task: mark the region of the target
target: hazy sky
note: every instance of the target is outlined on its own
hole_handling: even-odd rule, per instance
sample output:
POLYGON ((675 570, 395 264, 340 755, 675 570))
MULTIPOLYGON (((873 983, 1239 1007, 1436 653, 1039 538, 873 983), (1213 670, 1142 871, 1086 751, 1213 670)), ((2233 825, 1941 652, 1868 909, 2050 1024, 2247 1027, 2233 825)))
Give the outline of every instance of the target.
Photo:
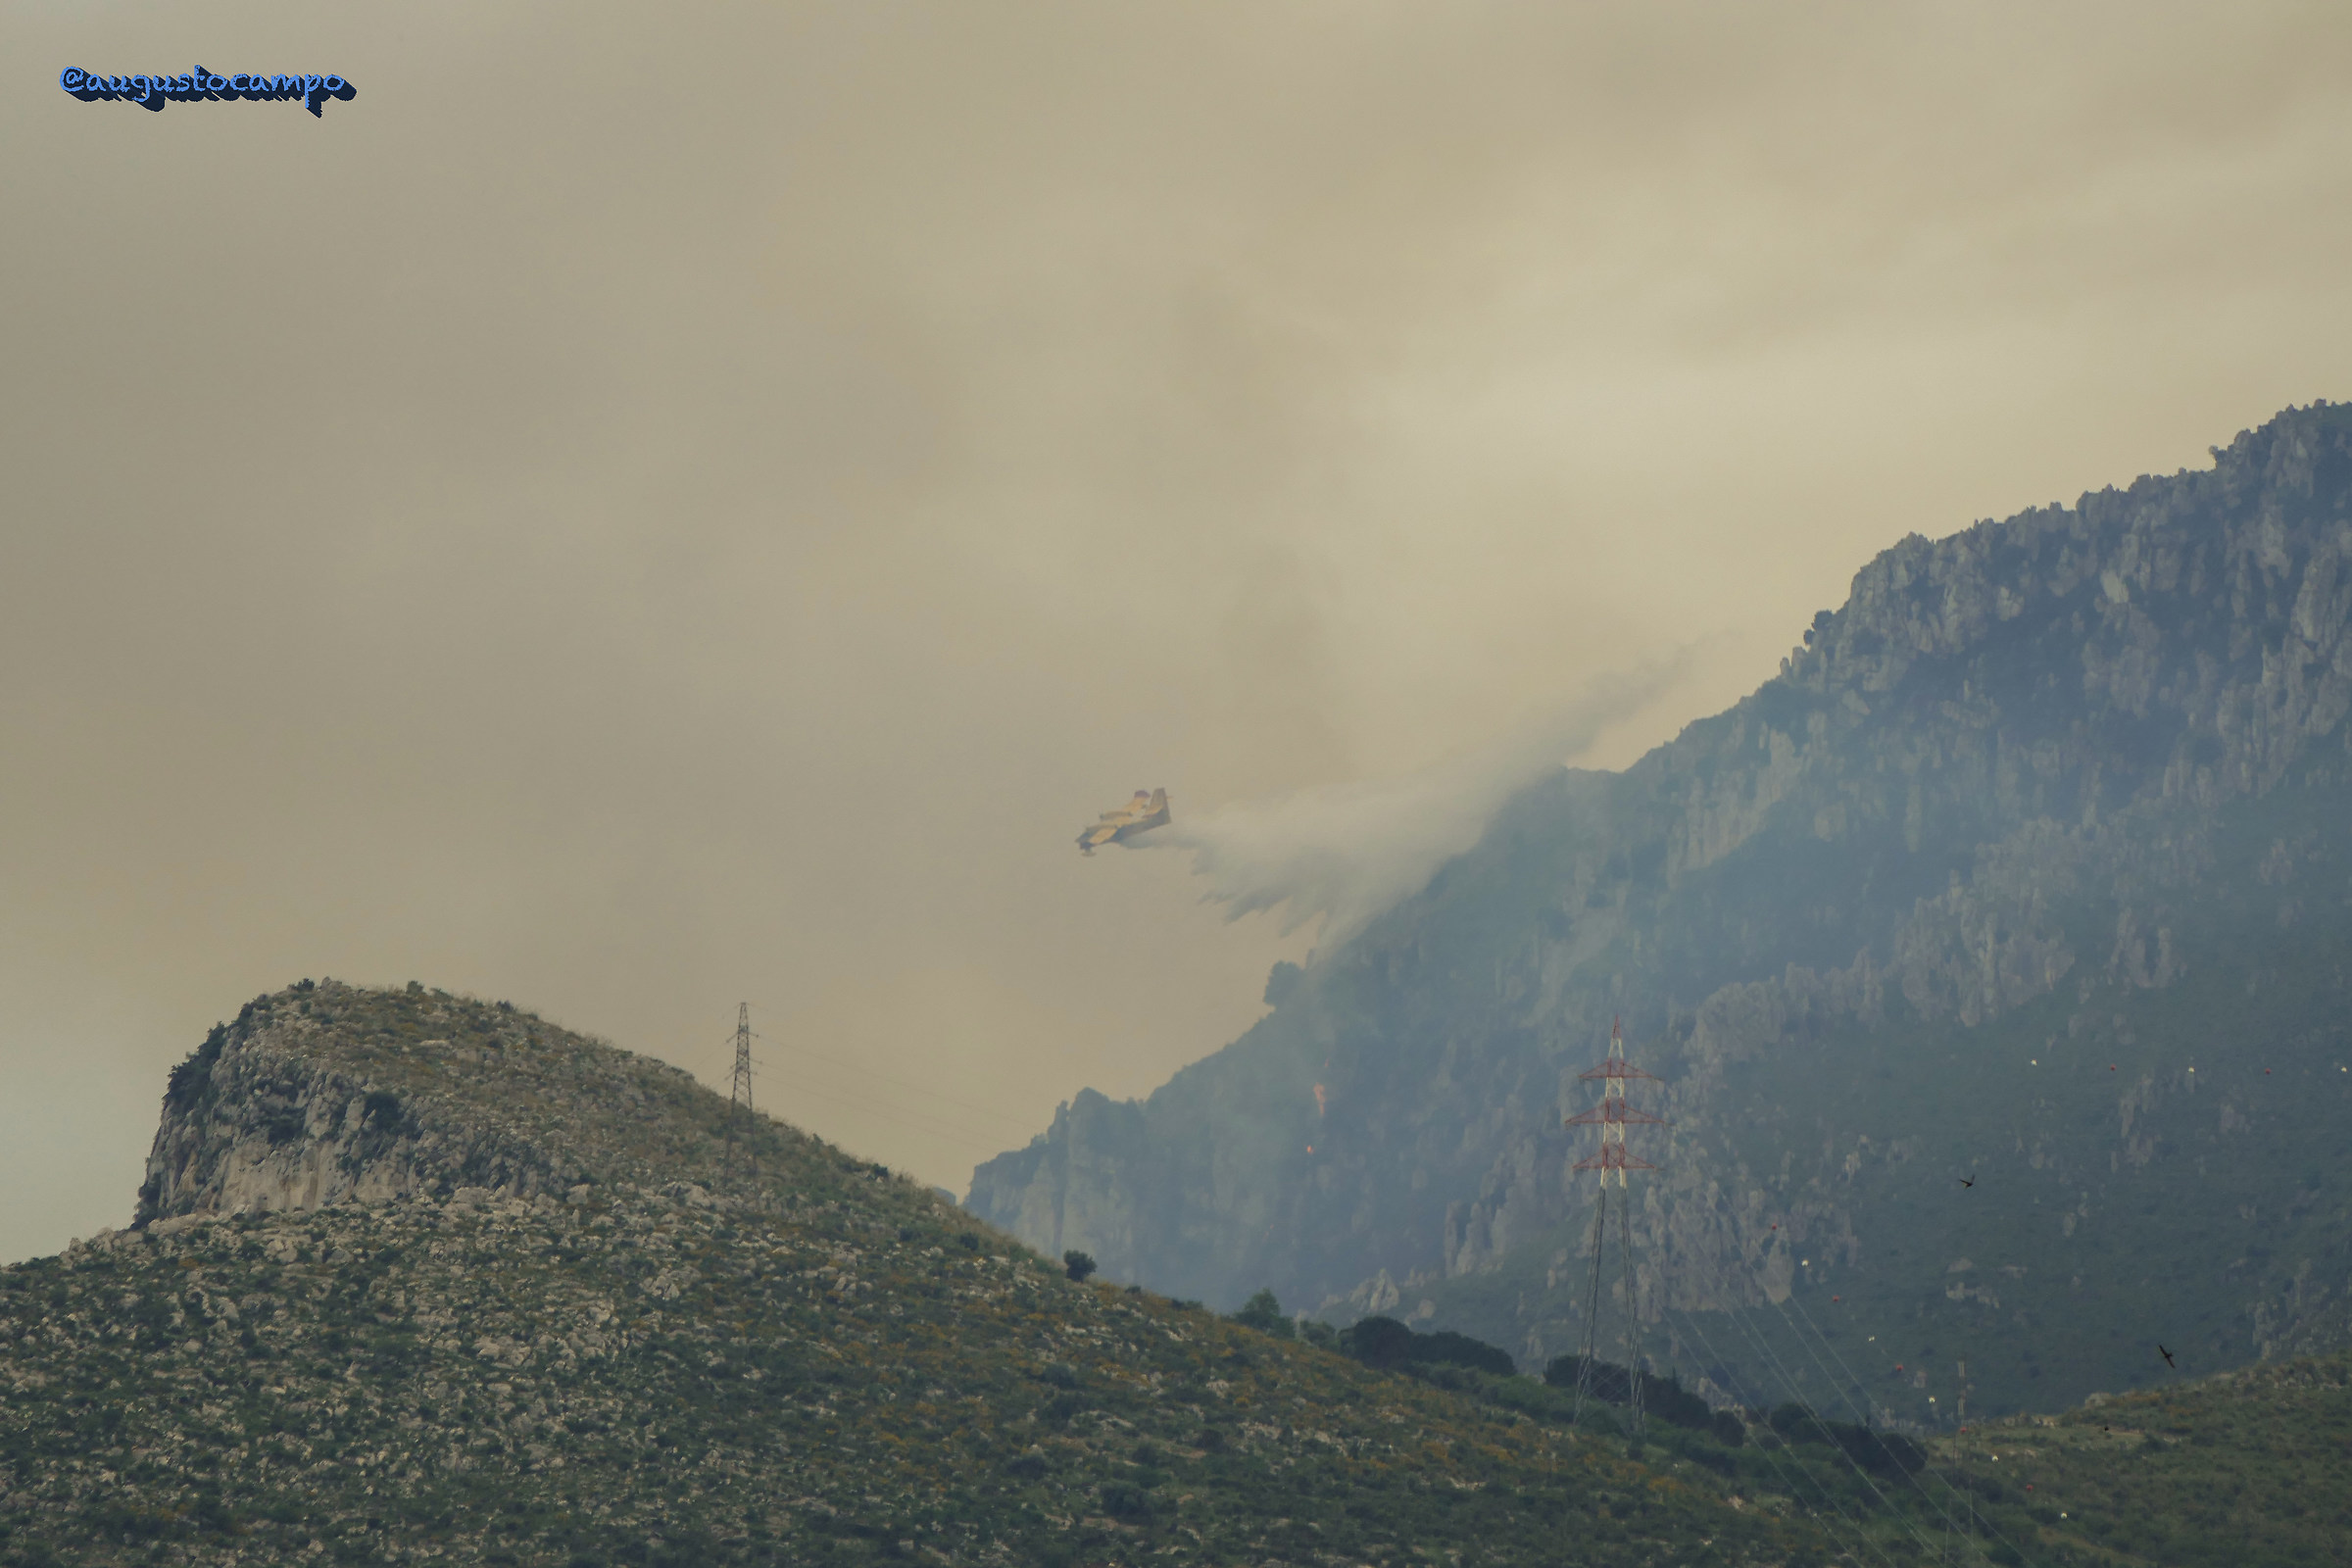
POLYGON ((1252 1021, 1267 966, 1309 946, 1273 911, 1226 925, 1180 855, 1076 854, 1076 830, 1138 785, 1168 787, 1180 817, 1477 756, 1622 670, 1672 668, 1586 756, 1614 765, 1754 686, 1872 553, 1894 541, 2188 465, 2285 404, 2352 397, 2352 9, 2318 5, 1155 5, 126 4, 41 2, 1 9, 0 237, 0 1258, 41 1252, 128 1215, 167 1068, 246 998, 311 974, 501 996, 720 1080, 738 1000, 766 1038, 762 1102, 858 1150, 961 1191, 973 1161, 1023 1141, 1078 1087, 1141 1094, 1252 1021), (316 121, 292 104, 78 104, 55 73, 185 70, 340 72, 360 90, 316 121))

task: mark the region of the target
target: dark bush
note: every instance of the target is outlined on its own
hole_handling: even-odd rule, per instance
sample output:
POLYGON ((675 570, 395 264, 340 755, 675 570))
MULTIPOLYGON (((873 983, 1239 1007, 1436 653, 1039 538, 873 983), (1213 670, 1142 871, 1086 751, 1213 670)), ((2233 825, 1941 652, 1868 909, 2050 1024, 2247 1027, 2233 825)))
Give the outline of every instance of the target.
POLYGON ((1103 1511, 1113 1518, 1133 1520, 1150 1517, 1153 1510, 1152 1494, 1142 1487, 1127 1482, 1110 1482, 1102 1487, 1101 1495, 1103 1511))
MULTIPOLYGON (((1705 1432, 1728 1446, 1738 1446, 1744 1442, 1744 1428, 1735 1414, 1714 1411, 1703 1399, 1682 1387, 1677 1377, 1660 1378, 1644 1370, 1639 1380, 1644 1415, 1690 1431, 1705 1432)), ((1634 1386, 1626 1368, 1595 1358, 1592 1363, 1589 1393, 1606 1404, 1629 1406, 1634 1386)), ((1574 1389, 1583 1361, 1574 1354, 1556 1357, 1544 1367, 1544 1382, 1555 1388, 1574 1389)))
POLYGON ((1708 1444, 1686 1442, 1673 1449, 1683 1457, 1727 1477, 1737 1475, 1737 1464, 1731 1455, 1720 1448, 1708 1444))
POLYGON ((1098 1271, 1098 1264, 1089 1253, 1071 1249, 1063 1254, 1062 1261, 1068 1278, 1074 1281, 1082 1282, 1098 1271))
POLYGON ((1412 1360, 1423 1362, 1442 1362, 1487 1372, 1498 1376, 1514 1376, 1517 1369, 1513 1358, 1501 1348, 1451 1331, 1438 1331, 1414 1335, 1412 1360))
POLYGON ((217 1023, 208 1034, 203 1044, 187 1058, 173 1067, 168 1079, 167 1100, 173 1107, 184 1109, 192 1107, 208 1085, 212 1071, 228 1038, 228 1030, 226 1024, 217 1023))
POLYGON ((1345 1353, 1368 1365, 1380 1368, 1391 1368, 1407 1364, 1411 1358, 1413 1331, 1397 1320, 1384 1316, 1374 1316, 1361 1319, 1341 1332, 1341 1346, 1345 1353))
POLYGON ((1270 1289, 1261 1289, 1246 1301, 1243 1306, 1232 1314, 1233 1321, 1251 1329, 1285 1339, 1295 1338, 1296 1330, 1290 1319, 1283 1314, 1278 1298, 1270 1289))
MULTIPOLYGON (((1631 1388, 1625 1368, 1595 1358, 1592 1363, 1587 1393, 1607 1404, 1630 1405, 1631 1388)), ((1556 1357, 1546 1364, 1543 1373, 1543 1382, 1552 1387, 1573 1391, 1578 1385, 1584 1362, 1581 1356, 1570 1354, 1556 1357)))
POLYGON ((1378 1316, 1363 1318, 1338 1334, 1338 1348, 1355 1359, 1376 1367, 1394 1368, 1411 1364, 1459 1366, 1499 1376, 1512 1376, 1517 1369, 1507 1351, 1449 1330, 1419 1334, 1396 1319, 1378 1316))
POLYGON ((1877 1432, 1866 1426, 1827 1419, 1803 1404, 1788 1402, 1776 1407, 1768 1418, 1768 1425, 1789 1442, 1833 1445, 1864 1471, 1881 1475, 1915 1474, 1926 1466, 1927 1455, 1918 1446, 1897 1434, 1877 1432))

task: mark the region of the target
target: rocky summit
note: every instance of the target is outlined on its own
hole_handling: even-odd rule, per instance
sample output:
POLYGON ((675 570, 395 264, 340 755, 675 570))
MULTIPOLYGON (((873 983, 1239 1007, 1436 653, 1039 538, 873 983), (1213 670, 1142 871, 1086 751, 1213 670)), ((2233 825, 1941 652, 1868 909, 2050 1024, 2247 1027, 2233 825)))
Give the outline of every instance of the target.
POLYGON ((1653 1446, 1637 1465, 1619 1440, 1237 1323, 1144 1291, 1079 1280, 909 1181, 764 1117, 745 1121, 683 1073, 496 1004, 308 982, 250 1004, 173 1072, 132 1226, 0 1272, 0 1563, 35 1564, 425 1562, 551 1566, 824 1563, 1773 1563, 1811 1559, 1823 1537, 1788 1499, 1758 1507, 1724 1452, 1704 1464, 1653 1446))
MULTIPOLYGON (((2212 465, 1888 548, 1751 696, 1617 773, 1563 771, 1508 803, 1478 846, 1362 932, 1269 985, 1270 1013, 1247 1035, 1137 1103, 1080 1094, 1036 1141, 976 1172, 969 1206, 1042 1249, 1084 1248, 1114 1274, 1228 1304, 1264 1286, 1336 1321, 1381 1311, 1488 1338, 1535 1364, 1584 1341, 1593 1139, 1562 1121, 1598 1101, 1591 1069, 1620 1017, 1653 1125, 1637 1126, 1633 1238, 1645 1354, 1725 1399, 1861 1398, 1883 1419, 1946 1430, 1964 1394, 1980 1412, 2046 1408, 2163 1378, 2160 1341, 2201 1371, 2345 1344, 2352 1308, 2352 407, 2313 405, 2215 448, 2212 465)), ((1600 1305, 1615 1337, 1626 1299, 1614 1280, 1600 1305)))

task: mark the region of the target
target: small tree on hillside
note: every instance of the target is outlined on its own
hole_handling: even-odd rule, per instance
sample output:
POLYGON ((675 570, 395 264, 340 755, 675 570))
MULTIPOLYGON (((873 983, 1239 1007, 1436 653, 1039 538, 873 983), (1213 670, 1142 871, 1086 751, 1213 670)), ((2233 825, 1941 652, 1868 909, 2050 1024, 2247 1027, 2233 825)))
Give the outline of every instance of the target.
POLYGON ((1099 1270, 1098 1265, 1091 1255, 1081 1250, 1072 1250, 1065 1251, 1062 1258, 1068 1278, 1074 1281, 1082 1282, 1099 1270))
POLYGON ((1296 1338, 1296 1326, 1283 1312, 1277 1298, 1270 1289, 1261 1289, 1232 1315, 1233 1320, 1247 1327, 1284 1339, 1296 1338))

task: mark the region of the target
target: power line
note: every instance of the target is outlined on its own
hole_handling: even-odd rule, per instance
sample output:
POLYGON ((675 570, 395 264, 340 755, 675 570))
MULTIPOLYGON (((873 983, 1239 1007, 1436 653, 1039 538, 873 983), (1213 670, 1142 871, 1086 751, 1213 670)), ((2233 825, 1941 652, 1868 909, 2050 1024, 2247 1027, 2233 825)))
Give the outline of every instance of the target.
POLYGON ((932 1137, 970 1137, 986 1143, 994 1141, 990 1135, 968 1125, 949 1122, 920 1111, 879 1103, 832 1089, 803 1081, 796 1086, 796 1093, 814 1097, 839 1106, 866 1113, 932 1137))
MULTIPOLYGON (((2020 1546, 1989 1520, 1980 1520, 1975 1505, 1975 1493, 1964 1486, 1955 1486, 1948 1477, 1937 1476, 1956 1499, 1966 1507, 1969 1521, 1969 1533, 1972 1540, 1980 1529, 1989 1534, 2023 1560, 2032 1562, 2020 1546)), ((1960 1439, 1966 1432, 1965 1403, 1967 1387, 1966 1360, 1958 1362, 1959 1386, 1959 1402, 1958 1428, 1953 1441, 1953 1451, 1964 1483, 1965 1481, 1964 1446, 1960 1439)), ((1800 1301, 1791 1294, 1789 1300, 1822 1344, 1855 1386, 1859 1386, 1860 1380, 1855 1376, 1832 1344, 1804 1310, 1800 1301)), ((1918 1491, 1933 1503, 1933 1497, 1907 1470, 1905 1476, 1918 1491)), ((1948 1528, 1952 1521, 1938 1507, 1938 1516, 1944 1517, 1948 1528)), ((1796 1331, 1790 1323, 1790 1333, 1795 1336, 1796 1331)), ((1852 1408, 1851 1397, 1847 1396, 1848 1407, 1852 1408)), ((1829 1375, 1825 1366, 1824 1377, 1829 1375)))
MULTIPOLYGON (((1943 1520, 1948 1527, 1950 1521, 1945 1515, 1943 1509, 1936 1503, 1933 1497, 1918 1482, 1916 1477, 1902 1465, 1900 1461, 1887 1446, 1882 1438, 1870 1426, 1867 1409, 1856 1412, 1861 1418, 1860 1422, 1865 1432, 1869 1433, 1872 1439, 1892 1465, 1894 1469, 1906 1479, 1909 1483, 1936 1511, 1938 1518, 1943 1520)), ((1831 1374, 1826 1364, 1822 1362, 1820 1356, 1812 1350, 1810 1344, 1797 1331, 1792 1320, 1789 1319, 1785 1306, 1778 1302, 1772 1302, 1782 1317, 1784 1324, 1788 1330, 1792 1338, 1806 1349, 1807 1353, 1832 1387, 1846 1403, 1850 1412, 1855 1409, 1851 1398, 1838 1384, 1838 1379, 1831 1374)), ((1924 1548, 1933 1550, 1932 1546, 1920 1535, 1918 1531, 1914 1530, 1913 1534, 1915 1538, 1920 1540, 1924 1548)), ((1861 1471, 1858 1460, 1857 1462, 1849 1452, 1847 1456, 1850 1463, 1854 1464, 1859 1474, 1868 1474, 1861 1471)), ((1816 1415, 1816 1425, 1823 1425, 1816 1415)), ((1876 1494, 1877 1489, 1874 1483, 1872 1489, 1876 1494)), ((1851 1376, 1850 1370, 1846 1374, 1850 1380, 1851 1376)), ((1824 1425, 1825 1436, 1828 1430, 1824 1425)), ((1810 1405, 1806 1406, 1810 1413, 1810 1405)), ((1841 1448, 1843 1445, 1836 1445, 1841 1448)), ((1818 1337, 1818 1328, 1815 1333, 1818 1337)), ((1822 1342, 1827 1345, 1826 1339, 1822 1342)), ((1886 1500, 1882 1495, 1882 1501, 1886 1500)), ((1891 1502, 1887 1504, 1891 1508, 1891 1502)))
POLYGON ((792 1043, 777 1042, 748 1027, 748 1003, 739 1004, 738 1029, 724 1038, 735 1047, 736 1063, 731 1079, 726 1137, 731 1151, 738 1126, 757 1118, 751 1086, 770 1065, 748 1054, 746 1040, 780 1046, 813 1061, 879 1084, 886 1084, 921 1095, 999 1125, 994 1129, 984 1129, 958 1118, 837 1089, 801 1077, 795 1079, 794 1097, 811 1096, 933 1137, 969 1138, 985 1143, 1033 1134, 1031 1123, 1007 1113, 864 1068, 792 1043))
MULTIPOLYGON (((1837 1450, 1854 1476, 1925 1551, 1949 1559, 1948 1552, 1936 1553, 1933 1543, 1924 1536, 1905 1511, 1900 1508, 1878 1487, 1853 1454, 1838 1442, 1819 1413, 1803 1396, 1796 1380, 1766 1335, 1760 1333, 1742 1310, 1727 1307, 1724 1314, 1746 1340, 1767 1376, 1777 1381, 1789 1402, 1796 1404, 1831 1446, 1837 1450)), ((1870 1434, 1896 1468, 1948 1528, 1954 1522, 1913 1474, 1902 1467, 1875 1431, 1870 1434)), ((1822 1375, 1836 1387, 1838 1383, 1798 1330, 1794 1321, 1775 1302, 1785 1327, 1793 1341, 1803 1346, 1822 1375)), ((1797 1309, 1830 1353, 1838 1361, 1850 1383, 1857 1385, 1859 1381, 1802 1307, 1801 1302, 1796 1302, 1797 1309)), ((2023 1562, 2033 1560, 2011 1540, 1988 1520, 1983 1522, 1983 1530, 2018 1555, 2023 1562)), ((1696 1336, 1711 1358, 1722 1359, 1691 1313, 1686 1310, 1683 1314, 1686 1326, 1696 1336)), ((1973 1527, 1976 1520, 1973 1494, 1941 1475, 1937 1477, 1957 1500, 1968 1504, 1973 1527)), ((1715 1271, 1715 1282, 1722 1298, 1731 1299, 1729 1272, 1715 1271)), ((1853 1409, 1852 1399, 1843 1387, 1838 1387, 1838 1396, 1853 1409)), ((1865 1413, 1862 1424, 1867 1431, 1869 1423, 1865 1413)), ((1820 1491, 1820 1482, 1814 1481, 1815 1489, 1820 1491)), ((1974 1540, 1976 1532, 1972 1527, 1970 1534, 1974 1540)))
MULTIPOLYGON (((1001 1124, 1030 1138, 1035 1136, 1033 1123, 1019 1114, 967 1101, 922 1084, 915 1083, 830 1055, 796 1042, 779 1042, 753 1030, 751 1038, 862 1078, 923 1096, 1001 1124)), ((768 1064, 755 1060, 755 1072, 765 1071, 768 1064)), ((971 1130, 956 1124, 951 1130, 961 1132, 971 1130)))
POLYGON ((1029 1123, 1011 1113, 966 1101, 940 1091, 834 1057, 796 1043, 785 1043, 782 1048, 804 1056, 879 1083, 886 1083, 1008 1126, 1016 1126, 1033 1133, 1029 1123))
MULTIPOLYGON (((1861 1523, 1850 1515, 1824 1483, 1801 1464, 1794 1464, 1795 1468, 1845 1527, 1853 1532, 1855 1540, 1885 1562, 1892 1563, 1886 1551, 1873 1541, 1861 1523)), ((1687 1328, 1695 1335, 1710 1359, 1720 1363, 1722 1359, 1690 1312, 1685 1309, 1682 1314, 1687 1328)), ((1772 1466, 1792 1499, 1796 1496, 1796 1488, 1788 1485, 1786 1470, 1772 1448, 1758 1445, 1758 1450, 1772 1466)))
MULTIPOLYGON (((1807 1343, 1806 1347, 1816 1365, 1838 1390, 1849 1411, 1855 1414, 1865 1429, 1871 1432, 1881 1450, 1936 1512, 1949 1529, 1952 1521, 1941 1503, 1937 1502, 1912 1472, 1904 1467, 1870 1423, 1866 1393, 1863 1406, 1858 1409, 1849 1389, 1860 1387, 1860 1380, 1802 1305, 1792 1292, 1788 1300, 1788 1305, 1793 1305, 1815 1338, 1837 1362, 1845 1380, 1845 1387, 1838 1387, 1837 1380, 1807 1343)), ((1787 1306, 1775 1303, 1792 1335, 1802 1343, 1806 1343, 1788 1316, 1787 1306)))
POLYGON ((1758 1335, 1741 1312, 1729 1310, 1728 1315, 1737 1323, 1778 1377, 1790 1403, 1795 1404, 1819 1431, 1823 1439, 1845 1462, 1874 1497, 1924 1546, 1929 1545, 1910 1525, 1908 1520, 1878 1488, 1851 1453, 1840 1445, 1811 1403, 1802 1397, 1798 1386, 1765 1337, 1758 1335))

